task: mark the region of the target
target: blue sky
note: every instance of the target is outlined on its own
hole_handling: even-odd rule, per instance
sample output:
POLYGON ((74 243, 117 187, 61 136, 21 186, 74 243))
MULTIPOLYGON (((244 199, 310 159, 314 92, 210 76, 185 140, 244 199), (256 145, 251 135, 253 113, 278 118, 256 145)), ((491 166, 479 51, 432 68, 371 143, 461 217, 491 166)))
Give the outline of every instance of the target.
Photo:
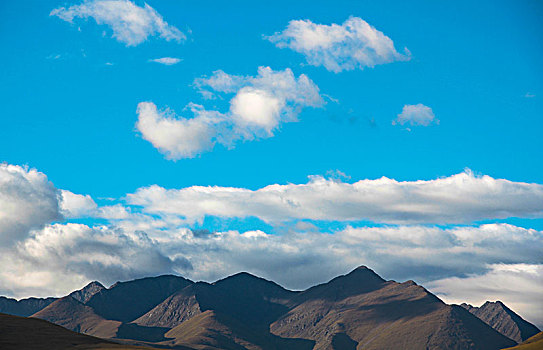
MULTIPOLYGON (((117 37, 113 22, 97 24, 116 11, 66 19, 71 10, 112 3, 143 11, 144 1, 0 1, 0 82, 0 98, 3 108, 0 131, 0 161, 4 161, 0 203, 18 203, 14 213, 36 211, 40 220, 23 216, 0 228, 6 248, 20 244, 0 282, 22 273, 14 267, 17 261, 37 261, 56 266, 51 256, 23 250, 36 244, 49 253, 57 240, 104 252, 88 241, 119 242, 112 250, 132 262, 121 268, 95 262, 92 269, 61 266, 67 276, 61 281, 30 263, 24 273, 41 273, 59 287, 24 284, 0 291, 13 296, 64 293, 93 278, 105 282, 171 272, 208 280, 246 269, 298 289, 323 280, 360 263, 378 267, 385 277, 426 282, 445 297, 457 292, 453 278, 474 278, 473 285, 520 272, 524 287, 543 280, 543 263, 541 253, 543 232, 543 118, 543 4, 539 1, 334 1, 271 1, 182 1, 148 0, 148 7, 166 22, 165 31, 140 37, 130 30, 117 37), (355 66, 337 70, 314 62, 288 42, 287 28, 296 19, 328 31, 350 19, 381 33, 379 44, 394 43, 385 56, 355 62, 351 55, 333 63, 355 66), (418 261, 412 251, 400 257, 388 252, 407 243, 425 250, 428 260, 418 261), (327 254, 330 261, 322 275, 299 277, 327 254), (218 70, 237 82, 222 90, 211 82, 218 70), (224 242, 214 246, 192 230, 204 228, 224 242), (137 249, 150 253, 147 265, 129 259, 137 249), (267 71, 274 82, 287 78, 293 88, 278 88, 263 78, 267 71), (448 244, 486 248, 451 254, 448 244), (148 121, 171 122, 171 127, 160 129, 160 123, 142 124, 146 105, 148 121), (248 237, 270 241, 269 245, 239 243, 248 237), (151 60, 176 57, 178 63, 167 65, 151 60), (340 262, 333 260, 341 249, 347 256, 340 262), (257 259, 264 254, 277 256, 276 260, 257 259), (433 252, 445 262, 429 259, 433 252), (283 184, 267 192, 258 189, 283 184), (342 247, 331 253, 324 246, 342 247), (204 106, 191 113, 191 104, 204 106), (393 263, 407 266, 405 270, 394 268, 393 263), (451 263, 465 257, 469 263, 451 263), (185 127, 193 120, 196 130, 185 127), (192 131, 206 128, 202 135, 192 131)), ((474 289, 474 304, 495 295, 530 313, 514 293, 485 295, 474 289)), ((366 44, 356 40, 338 44, 349 53, 366 44)), ((320 60, 331 52, 317 50, 313 59, 320 60)))

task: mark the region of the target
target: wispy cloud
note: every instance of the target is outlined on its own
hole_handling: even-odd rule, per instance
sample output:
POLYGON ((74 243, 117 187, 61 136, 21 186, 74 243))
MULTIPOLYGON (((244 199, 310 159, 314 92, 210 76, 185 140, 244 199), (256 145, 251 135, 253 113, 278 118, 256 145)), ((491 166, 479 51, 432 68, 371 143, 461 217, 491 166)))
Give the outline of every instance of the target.
POLYGON ((182 61, 182 60, 178 58, 168 57, 161 57, 163 58, 151 59, 148 61, 158 63, 165 65, 174 65, 182 61))
POLYGON ((179 42, 187 38, 185 35, 175 27, 168 24, 157 11, 147 4, 142 7, 138 6, 133 2, 129 0, 87 0, 82 3, 77 5, 73 5, 67 8, 61 7, 55 9, 51 11, 50 16, 56 16, 65 21, 72 23, 75 18, 93 18, 98 25, 106 24, 112 29, 114 38, 128 46, 136 46, 147 40, 149 36, 158 36, 168 41, 173 40, 179 42))
POLYGON ((297 115, 303 107, 320 107, 324 102, 317 87, 304 73, 296 78, 290 69, 275 71, 268 67, 260 67, 257 76, 250 77, 230 75, 218 70, 210 77, 197 79, 194 84, 204 95, 211 97, 217 94, 234 94, 230 101, 230 111, 206 110, 204 106, 191 103, 187 106, 193 115, 192 119, 178 116, 169 110, 159 110, 153 102, 141 102, 137 108, 138 120, 135 126, 144 139, 150 142, 169 159, 191 158, 212 149, 216 143, 232 148, 237 141, 272 137, 282 123, 297 121, 297 115))
POLYGON ((435 124, 439 124, 439 120, 435 116, 431 108, 420 103, 415 105, 404 105, 402 111, 395 120, 391 121, 393 125, 401 125, 408 124, 412 126, 428 126, 433 123, 435 124))
POLYGON ((278 48, 289 48, 304 55, 308 63, 315 66, 323 66, 330 71, 339 72, 346 70, 360 69, 393 62, 409 60, 411 55, 408 50, 403 54, 397 52, 391 39, 359 17, 350 17, 341 25, 335 24, 327 25, 314 23, 309 20, 291 20, 285 30, 264 38, 276 44, 278 48))

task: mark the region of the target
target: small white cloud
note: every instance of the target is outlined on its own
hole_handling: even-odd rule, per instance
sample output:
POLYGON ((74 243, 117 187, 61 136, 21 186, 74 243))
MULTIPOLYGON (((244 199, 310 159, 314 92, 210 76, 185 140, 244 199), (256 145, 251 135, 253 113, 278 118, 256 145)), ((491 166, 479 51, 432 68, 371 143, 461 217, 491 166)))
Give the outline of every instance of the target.
POLYGON ((164 58, 151 59, 148 61, 159 63, 165 65, 173 65, 178 63, 182 61, 182 60, 178 58, 168 57, 162 57, 164 58))
POLYGON ((192 103, 187 106, 194 117, 188 118, 177 116, 169 110, 161 111, 151 102, 143 102, 138 105, 138 120, 135 126, 144 139, 148 141, 169 159, 191 158, 211 149, 218 143, 230 148, 238 141, 272 137, 282 123, 295 122, 301 109, 305 107, 319 107, 324 104, 318 88, 306 75, 302 74, 297 78, 289 68, 282 71, 274 71, 268 67, 259 67, 257 77, 230 75, 221 71, 215 71, 212 76, 196 79, 193 85, 207 97, 211 97, 218 93, 234 94, 230 101, 229 111, 222 112, 206 109, 202 106, 192 103))
POLYGON ((534 98, 536 95, 532 93, 528 92, 527 92, 524 97, 527 98, 534 98))
POLYGON ((65 190, 61 190, 61 199, 60 204, 63 215, 67 218, 79 218, 93 215, 97 209, 97 205, 94 201, 89 195, 85 195, 75 194, 69 191, 65 190))
POLYGON ((427 126, 433 123, 439 124, 439 120, 435 118, 435 116, 431 108, 420 103, 415 105, 404 105, 402 112, 398 115, 397 119, 393 120, 392 123, 394 125, 398 124, 402 125, 407 124, 414 126, 420 125, 423 126, 427 126))
POLYGON ((278 32, 273 35, 263 37, 281 48, 289 48, 304 55, 308 63, 315 66, 323 66, 330 71, 339 72, 346 70, 360 69, 393 62, 409 60, 410 54, 407 48, 405 55, 397 52, 391 39, 359 17, 350 17, 342 25, 334 24, 328 25, 316 24, 309 20, 296 20, 290 21, 286 29, 282 32, 278 32))
POLYGON ((157 11, 147 4, 142 7, 138 6, 130 0, 87 0, 78 5, 73 5, 67 8, 61 7, 55 9, 51 11, 50 16, 56 16, 65 21, 72 23, 75 18, 93 18, 98 25, 106 24, 112 29, 114 38, 128 46, 136 46, 147 40, 148 37, 157 35, 168 41, 173 40, 179 42, 187 37, 175 27, 168 24, 157 11))

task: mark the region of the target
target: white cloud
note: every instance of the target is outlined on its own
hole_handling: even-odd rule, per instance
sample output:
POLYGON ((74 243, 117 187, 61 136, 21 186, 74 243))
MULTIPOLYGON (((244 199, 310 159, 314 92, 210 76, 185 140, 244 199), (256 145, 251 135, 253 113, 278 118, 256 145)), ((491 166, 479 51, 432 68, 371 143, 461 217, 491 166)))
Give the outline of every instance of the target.
POLYGON ((500 300, 513 310, 520 313, 522 317, 539 326, 543 327, 543 317, 541 313, 543 309, 543 264, 490 264, 488 272, 477 274, 471 274, 466 277, 451 277, 434 281, 427 284, 428 288, 447 302, 458 304, 464 302, 477 306, 482 305, 486 300, 495 301, 500 300))
POLYGON ((151 59, 148 61, 158 63, 165 65, 174 65, 182 61, 180 60, 182 59, 170 57, 161 57, 163 58, 151 59))
POLYGON ((308 77, 303 74, 296 78, 291 70, 275 71, 268 67, 259 67, 257 76, 237 76, 218 71, 214 72, 212 76, 196 79, 194 84, 205 97, 214 97, 216 93, 235 94, 230 101, 230 111, 223 112, 207 110, 202 106, 192 103, 187 105, 194 117, 188 118, 174 115, 170 110, 160 111, 152 102, 143 102, 138 105, 138 119, 136 127, 144 139, 148 141, 169 159, 191 158, 211 149, 218 143, 230 148, 234 146, 236 141, 271 137, 282 123, 297 121, 297 116, 302 107, 318 107, 324 104, 318 88, 308 77))
POLYGON ((439 120, 435 118, 435 116, 431 108, 422 104, 418 104, 414 105, 404 105, 402 112, 398 115, 397 119, 393 120, 392 124, 394 125, 398 124, 403 125, 407 123, 413 126, 419 125, 426 126, 430 125, 432 123, 439 124, 439 120))
POLYGON ((326 25, 313 23, 309 20, 296 20, 290 21, 286 29, 282 32, 278 32, 265 38, 280 48, 289 48, 304 55, 308 63, 315 66, 323 66, 330 71, 339 72, 346 70, 360 69, 393 62, 409 60, 410 54, 407 48, 405 55, 397 52, 391 39, 359 17, 351 17, 340 25, 336 24, 326 25))
POLYGON ((384 177, 376 180, 362 180, 351 184, 314 175, 307 184, 270 185, 257 190, 241 188, 195 186, 179 189, 166 189, 156 185, 138 189, 135 193, 126 196, 130 204, 142 207, 144 212, 161 215, 176 215, 185 219, 189 223, 202 220, 206 216, 226 218, 237 218, 256 217, 268 223, 277 223, 301 219, 320 220, 354 221, 367 220, 380 223, 407 224, 422 223, 468 223, 479 220, 515 217, 543 217, 543 185, 516 182, 484 176, 477 176, 468 170, 460 174, 428 181, 409 181, 401 182, 384 177))
POLYGON ((14 241, 27 236, 30 229, 39 228, 53 221, 62 219, 59 204, 59 194, 56 188, 48 180, 46 175, 34 169, 2 163, 0 166, 0 245, 3 246, 11 245, 14 241))
POLYGON ((65 190, 61 190, 61 200, 60 204, 61 208, 61 211, 66 218, 78 218, 93 215, 96 209, 97 209, 97 205, 94 201, 89 195, 85 195, 75 194, 69 191, 65 190))
POLYGON ((187 37, 175 27, 168 24, 157 11, 147 4, 141 7, 128 0, 87 0, 78 5, 73 5, 67 8, 61 7, 55 9, 51 11, 50 16, 56 16, 65 21, 72 23, 75 18, 93 18, 98 25, 106 24, 112 29, 114 38, 128 46, 136 46, 147 40, 149 36, 153 36, 157 35, 168 41, 173 40, 179 42, 187 37))
POLYGON ((214 139, 216 134, 215 124, 219 123, 221 119, 219 115, 211 114, 192 108, 192 111, 196 113, 195 117, 190 119, 178 118, 168 110, 162 111, 158 111, 156 105, 150 102, 140 102, 137 109, 138 119, 136 126, 143 138, 149 142, 169 159, 191 158, 199 154, 204 151, 212 149, 215 143, 214 139))

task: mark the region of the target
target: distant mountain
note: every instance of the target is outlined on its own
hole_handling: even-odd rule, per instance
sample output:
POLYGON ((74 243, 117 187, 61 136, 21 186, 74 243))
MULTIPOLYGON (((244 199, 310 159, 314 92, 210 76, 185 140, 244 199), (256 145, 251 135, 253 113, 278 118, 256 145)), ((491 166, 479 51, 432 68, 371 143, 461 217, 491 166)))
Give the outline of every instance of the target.
POLYGON ((86 303, 94 295, 102 290, 106 289, 102 284, 96 281, 92 281, 94 282, 91 282, 83 288, 79 290, 73 292, 69 294, 69 296, 82 303, 86 303))
POLYGON ((242 320, 253 327, 263 327, 267 329, 270 323, 288 310, 288 304, 296 292, 289 291, 275 283, 246 273, 239 273, 216 282, 212 284, 201 282, 190 285, 170 297, 134 322, 138 324, 148 326, 175 327, 190 318, 207 310, 213 310, 237 319, 242 320))
POLYGON ((12 315, 21 316, 29 316, 42 309, 59 298, 32 298, 22 299, 18 301, 15 299, 3 297, 0 297, 0 313, 4 313, 12 315))
POLYGON ((515 341, 520 343, 540 332, 540 330, 534 325, 526 321, 506 306, 500 301, 493 302, 487 301, 481 307, 477 307, 464 303, 460 305, 502 334, 515 341))
POLYGON ((144 349, 144 348, 121 345, 106 340, 93 337, 70 331, 64 328, 40 319, 27 318, 4 314, 0 314, 0 349, 5 350, 19 350, 23 349, 44 350, 58 349, 69 350, 83 350, 87 349, 102 350, 119 350, 124 349, 129 350, 144 349))
POLYGON ((193 282, 179 276, 167 275, 163 276, 144 278, 126 282, 119 282, 107 289, 102 289, 91 297, 85 304, 89 306, 99 315, 107 319, 128 322, 133 320, 141 316, 146 313, 173 293, 185 287, 193 282))
POLYGON ((294 297, 297 305, 271 325, 271 333, 287 338, 300 338, 314 340, 316 344, 314 349, 398 349, 498 349, 515 343, 511 340, 500 334, 462 308, 448 305, 432 294, 412 281, 401 283, 386 281, 366 267, 360 267, 347 275, 338 277, 327 283, 311 288, 294 297))
POLYGON ((33 315, 76 331, 128 344, 180 349, 280 350, 285 349, 407 349, 470 349, 497 350, 516 345, 515 341, 502 334, 463 307, 445 304, 437 297, 412 281, 402 283, 384 280, 369 268, 362 266, 347 274, 300 292, 290 291, 273 282, 245 273, 240 273, 212 283, 195 282, 176 276, 161 276, 117 283, 108 289, 95 282, 52 303, 33 315))

